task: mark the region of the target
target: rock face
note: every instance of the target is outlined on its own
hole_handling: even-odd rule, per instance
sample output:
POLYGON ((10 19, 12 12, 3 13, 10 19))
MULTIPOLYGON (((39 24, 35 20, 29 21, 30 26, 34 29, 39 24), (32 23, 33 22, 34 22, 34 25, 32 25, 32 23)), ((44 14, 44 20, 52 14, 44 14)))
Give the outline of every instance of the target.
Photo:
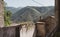
POLYGON ((4 14, 4 10, 3 6, 4 8, 3 4, 3 0, 0 0, 0 27, 3 27, 4 25, 4 16, 3 18, 4 14))

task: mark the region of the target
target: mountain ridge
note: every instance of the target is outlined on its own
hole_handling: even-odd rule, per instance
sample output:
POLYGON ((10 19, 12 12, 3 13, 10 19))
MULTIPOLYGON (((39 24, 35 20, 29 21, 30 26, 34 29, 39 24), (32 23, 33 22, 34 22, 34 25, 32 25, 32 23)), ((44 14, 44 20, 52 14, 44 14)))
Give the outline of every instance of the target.
POLYGON ((12 16, 12 21, 16 22, 29 21, 34 21, 34 22, 38 21, 40 16, 42 16, 44 18, 48 16, 49 15, 50 16, 54 15, 54 7, 53 6, 45 7, 34 7, 29 6, 25 7, 18 11, 14 14, 12 16), (48 11, 48 9, 49 9, 49 10, 48 11), (44 14, 44 12, 45 12, 45 13, 44 14))
POLYGON ((21 7, 17 8, 13 7, 5 7, 6 9, 7 10, 12 12, 13 15, 15 13, 19 10, 23 8, 21 7))

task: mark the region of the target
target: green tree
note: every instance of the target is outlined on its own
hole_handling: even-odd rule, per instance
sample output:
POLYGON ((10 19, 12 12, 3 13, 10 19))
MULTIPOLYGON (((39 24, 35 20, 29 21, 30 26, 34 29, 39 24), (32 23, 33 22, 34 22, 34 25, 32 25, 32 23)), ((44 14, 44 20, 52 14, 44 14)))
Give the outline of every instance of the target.
POLYGON ((4 1, 4 7, 5 5, 4 10, 4 20, 5 26, 9 26, 11 23, 10 18, 12 13, 10 11, 6 10, 6 3, 4 1))
POLYGON ((5 26, 9 26, 11 23, 10 19, 11 15, 11 12, 6 10, 4 10, 4 18, 5 26))

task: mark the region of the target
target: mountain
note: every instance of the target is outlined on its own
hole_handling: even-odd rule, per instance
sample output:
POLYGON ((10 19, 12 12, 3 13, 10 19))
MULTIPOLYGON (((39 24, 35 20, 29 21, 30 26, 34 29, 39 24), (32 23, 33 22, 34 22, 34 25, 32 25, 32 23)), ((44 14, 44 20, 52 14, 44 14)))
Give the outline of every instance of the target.
POLYGON ((38 21, 40 16, 43 18, 47 18, 45 17, 54 15, 54 7, 53 6, 43 7, 38 7, 29 6, 25 7, 13 14, 11 18, 12 21, 17 22, 29 21, 33 21, 34 22, 38 21))
POLYGON ((6 7, 6 10, 8 10, 12 12, 12 14, 16 13, 17 11, 21 9, 21 7, 17 8, 13 7, 6 7))

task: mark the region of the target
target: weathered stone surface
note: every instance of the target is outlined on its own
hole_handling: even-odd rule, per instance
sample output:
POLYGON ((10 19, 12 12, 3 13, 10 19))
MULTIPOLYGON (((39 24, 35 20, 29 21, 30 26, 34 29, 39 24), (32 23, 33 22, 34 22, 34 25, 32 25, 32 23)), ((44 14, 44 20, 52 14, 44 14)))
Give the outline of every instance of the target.
POLYGON ((3 0, 0 0, 0 27, 3 27, 4 25, 4 7, 3 0))
POLYGON ((46 20, 45 24, 46 22, 46 29, 47 31, 45 32, 49 33, 49 32, 53 31, 53 30, 56 26, 56 21, 54 16, 50 16, 45 19, 46 20))
POLYGON ((36 23, 37 29, 37 37, 45 37, 46 32, 45 27, 45 22, 38 22, 36 23))
POLYGON ((16 26, 4 27, 0 28, 0 37, 20 37, 20 33, 21 25, 17 26, 16 26))
POLYGON ((15 31, 16 33, 15 28, 16 27, 3 27, 5 28, 0 28, 0 37, 15 37, 15 31))
POLYGON ((3 31, 1 27, 0 30, 0 37, 3 37, 3 31))
POLYGON ((33 32, 35 31, 35 26, 33 22, 23 22, 25 23, 21 23, 22 27, 20 33, 20 37, 37 37, 34 35, 37 35, 33 32))

